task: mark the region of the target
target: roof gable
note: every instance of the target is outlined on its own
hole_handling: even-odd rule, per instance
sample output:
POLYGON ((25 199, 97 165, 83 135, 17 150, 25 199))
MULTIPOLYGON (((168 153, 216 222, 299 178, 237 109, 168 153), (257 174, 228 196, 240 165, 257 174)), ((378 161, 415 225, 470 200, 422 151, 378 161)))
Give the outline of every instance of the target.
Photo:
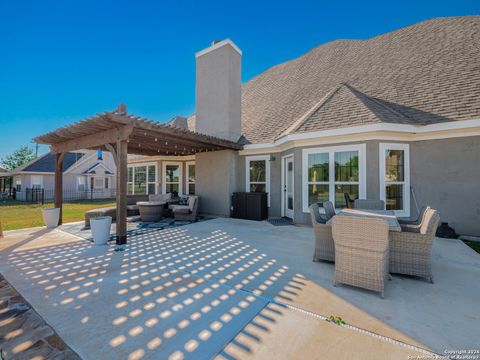
POLYGON ((273 67, 244 84, 242 90, 242 131, 248 143, 272 142, 298 121, 299 117, 305 114, 333 89, 340 87, 339 92, 297 129, 301 131, 317 131, 333 127, 379 122, 423 125, 440 122, 480 118, 480 65, 474 60, 480 56, 480 16, 441 18, 426 21, 366 40, 341 40, 328 43, 315 48, 301 57, 273 67), (348 84, 352 89, 341 85, 348 84), (347 101, 343 106, 341 100, 347 101))

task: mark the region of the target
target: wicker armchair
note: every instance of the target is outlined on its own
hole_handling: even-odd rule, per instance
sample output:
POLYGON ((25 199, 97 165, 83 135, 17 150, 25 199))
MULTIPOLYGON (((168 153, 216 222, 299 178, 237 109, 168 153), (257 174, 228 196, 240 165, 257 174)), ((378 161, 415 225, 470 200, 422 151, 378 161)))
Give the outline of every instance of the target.
POLYGON ((356 199, 354 202, 354 207, 355 209, 376 210, 384 210, 385 208, 385 203, 383 200, 367 199, 356 199))
POLYGON ((331 225, 326 225, 326 217, 322 217, 319 212, 319 208, 318 204, 312 204, 309 209, 310 211, 311 219, 315 237, 315 246, 313 258, 314 262, 321 260, 335 262, 335 251, 333 239, 332 234, 331 225))
POLYGON ((389 241, 388 237, 389 231, 388 223, 384 219, 374 218, 344 217, 337 216, 332 221, 332 231, 335 247, 335 270, 334 285, 341 283, 363 288, 374 291, 380 292, 382 299, 384 296, 385 282, 389 276, 388 271, 389 241))
POLYGON ((430 260, 431 251, 437 228, 441 218, 435 209, 427 208, 424 214, 422 222, 418 228, 417 232, 412 231, 390 232, 390 272, 395 273, 417 276, 426 278, 433 284, 433 278, 430 260))
POLYGON ((346 208, 354 208, 354 205, 355 199, 352 199, 349 194, 350 193, 344 193, 345 202, 346 204, 346 208))
POLYGON ((420 212, 418 213, 418 217, 414 220, 406 220, 398 219, 398 221, 400 224, 401 225, 420 225, 425 215, 425 211, 427 211, 427 209, 430 209, 430 206, 424 206, 420 212))

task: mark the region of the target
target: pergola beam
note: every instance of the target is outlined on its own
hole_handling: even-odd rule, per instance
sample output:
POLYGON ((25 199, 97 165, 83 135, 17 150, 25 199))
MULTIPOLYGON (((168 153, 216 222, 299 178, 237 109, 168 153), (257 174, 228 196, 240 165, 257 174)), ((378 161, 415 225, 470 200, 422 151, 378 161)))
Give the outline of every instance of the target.
POLYGON ((63 169, 64 153, 57 153, 55 160, 55 169, 54 182, 55 186, 54 201, 54 207, 59 209, 59 220, 58 225, 62 225, 63 199, 63 169))
POLYGON ((116 143, 117 140, 126 141, 133 132, 134 126, 132 125, 126 125, 124 126, 103 131, 93 134, 85 135, 58 143, 50 145, 53 153, 63 153, 71 151, 101 147, 107 143, 116 143))
POLYGON ((128 145, 126 140, 117 140, 116 145, 116 171, 117 185, 116 208, 116 233, 117 237, 116 244, 121 245, 127 243, 127 173, 128 169, 127 168, 128 145))
POLYGON ((188 130, 154 122, 143 118, 127 115, 126 108, 123 104, 114 112, 102 113, 49 133, 35 138, 36 143, 48 144, 56 155, 55 174, 55 206, 61 209, 63 200, 62 194, 63 176, 62 170, 64 153, 85 149, 104 149, 112 154, 116 167, 116 187, 117 191, 116 200, 116 226, 117 244, 127 244, 127 178, 128 174, 127 161, 128 153, 151 156, 160 155, 182 156, 211 151, 215 151, 227 149, 239 150, 243 148, 241 144, 188 130))

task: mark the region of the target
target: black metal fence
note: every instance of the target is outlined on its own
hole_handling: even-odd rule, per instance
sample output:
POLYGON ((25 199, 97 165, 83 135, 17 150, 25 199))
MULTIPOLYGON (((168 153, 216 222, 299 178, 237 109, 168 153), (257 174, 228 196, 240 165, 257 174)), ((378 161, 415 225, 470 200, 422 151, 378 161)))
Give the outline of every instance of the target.
MULTIPOLYGON (((9 206, 35 204, 41 204, 39 205, 49 204, 54 202, 55 190, 53 189, 31 188, 26 188, 21 191, 16 191, 14 198, 11 194, 5 193, 0 193, 0 206, 9 206)), ((63 189, 63 202, 82 201, 93 201, 113 199, 116 197, 116 193, 115 189, 90 189, 86 191, 80 191, 76 189, 63 189)))

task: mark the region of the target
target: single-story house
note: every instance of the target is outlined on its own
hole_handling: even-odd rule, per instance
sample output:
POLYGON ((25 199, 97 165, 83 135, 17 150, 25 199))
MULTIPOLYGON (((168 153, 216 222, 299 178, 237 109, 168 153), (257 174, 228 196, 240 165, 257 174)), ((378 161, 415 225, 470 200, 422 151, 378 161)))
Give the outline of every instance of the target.
POLYGON ((345 193, 352 198, 379 198, 385 200, 387 209, 394 210, 399 217, 416 217, 422 205, 430 205, 439 210, 443 221, 447 222, 460 234, 480 236, 480 67, 480 16, 432 19, 366 40, 337 40, 316 47, 299 58, 275 66, 241 85, 242 50, 230 40, 218 41, 196 54, 196 114, 187 118, 177 117, 170 122, 170 126, 241 143, 244 149, 202 152, 187 156, 172 150, 161 156, 129 158, 128 191, 194 193, 200 196, 200 211, 229 217, 231 207, 231 194, 236 191, 268 192, 269 216, 286 216, 301 224, 309 224, 309 204, 331 200, 338 210, 345 206, 345 193))
MULTIPOLYGON (((69 152, 65 154, 63 165, 63 188, 64 198, 73 200, 93 196, 96 198, 109 197, 115 196, 115 190, 116 186, 115 175, 116 168, 111 154, 107 152, 101 152, 90 150, 83 150, 76 152, 69 152)), ((49 152, 9 172, 1 173, 0 178, 13 178, 12 184, 15 190, 15 196, 17 200, 24 201, 32 200, 32 196, 38 198, 40 191, 46 199, 52 199, 54 195, 55 154, 49 152)), ((0 191, 9 191, 9 189, 0 189, 0 191)))

